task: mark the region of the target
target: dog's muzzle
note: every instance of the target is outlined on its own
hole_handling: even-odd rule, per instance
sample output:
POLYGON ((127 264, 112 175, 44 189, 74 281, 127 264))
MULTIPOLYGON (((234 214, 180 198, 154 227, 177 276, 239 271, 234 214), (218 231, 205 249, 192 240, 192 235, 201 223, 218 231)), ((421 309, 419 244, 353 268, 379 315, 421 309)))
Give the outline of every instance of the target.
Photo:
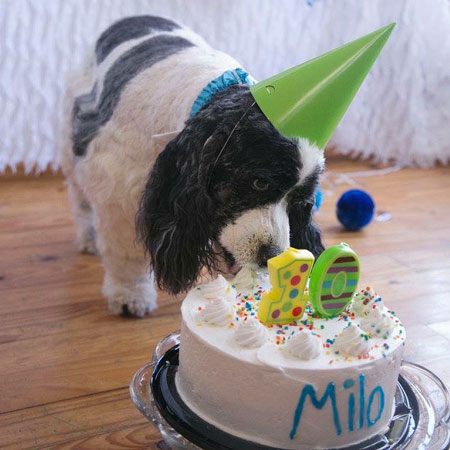
POLYGON ((257 263, 260 267, 265 268, 267 265, 267 261, 272 258, 276 256, 282 252, 282 249, 277 246, 273 244, 263 244, 259 247, 257 255, 257 263))

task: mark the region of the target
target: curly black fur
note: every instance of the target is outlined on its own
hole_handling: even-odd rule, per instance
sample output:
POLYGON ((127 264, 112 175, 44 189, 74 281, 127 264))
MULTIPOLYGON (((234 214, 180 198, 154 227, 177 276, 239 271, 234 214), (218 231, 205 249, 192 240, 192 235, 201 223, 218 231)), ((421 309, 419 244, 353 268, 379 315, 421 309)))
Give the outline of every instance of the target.
POLYGON ((290 231, 290 245, 295 248, 302 249, 307 249, 311 251, 316 258, 322 253, 325 248, 322 242, 320 230, 313 220, 312 213, 315 202, 315 193, 318 186, 318 179, 320 172, 318 171, 309 176, 301 186, 294 189, 288 196, 288 206, 287 210, 289 215, 290 231))
MULTIPOLYGON (((158 157, 145 186, 136 220, 138 236, 143 242, 151 257, 151 263, 158 286, 174 294, 187 290, 194 285, 202 265, 212 270, 216 267, 217 256, 214 247, 221 230, 245 211, 278 202, 297 184, 302 164, 296 141, 282 136, 269 122, 256 104, 251 107, 254 100, 247 86, 236 85, 216 94, 212 100, 187 123, 184 129, 165 149, 158 157), (251 188, 255 178, 269 184, 269 190, 259 191, 251 188), (217 162, 217 158, 226 140, 237 123, 249 108, 249 111, 236 128, 217 162)), ((323 248, 318 230, 311 219, 311 205, 318 176, 317 172, 311 176, 290 196, 289 207, 292 245, 311 249, 317 256, 323 248)))

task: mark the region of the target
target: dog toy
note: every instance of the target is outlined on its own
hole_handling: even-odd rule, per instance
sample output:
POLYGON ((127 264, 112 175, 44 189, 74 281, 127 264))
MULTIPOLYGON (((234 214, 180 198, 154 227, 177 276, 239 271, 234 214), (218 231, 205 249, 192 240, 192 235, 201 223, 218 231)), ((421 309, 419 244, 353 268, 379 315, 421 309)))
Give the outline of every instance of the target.
POLYGON ((348 231, 355 231, 364 227, 370 223, 374 214, 374 202, 371 196, 367 193, 361 190, 349 190, 342 195, 337 203, 336 214, 339 221, 348 231))

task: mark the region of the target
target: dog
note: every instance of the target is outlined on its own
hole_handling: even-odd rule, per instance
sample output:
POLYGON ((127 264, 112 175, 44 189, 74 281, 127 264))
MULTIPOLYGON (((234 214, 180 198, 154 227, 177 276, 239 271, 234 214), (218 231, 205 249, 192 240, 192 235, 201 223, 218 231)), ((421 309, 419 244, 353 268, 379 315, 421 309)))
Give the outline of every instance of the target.
POLYGON ((143 316, 157 307, 157 294, 155 285, 171 294, 183 293, 193 287, 202 271, 215 272, 222 257, 230 271, 245 264, 263 268, 269 259, 289 246, 308 249, 317 257, 323 250, 321 234, 312 217, 315 193, 324 164, 323 152, 306 140, 283 137, 272 125, 254 101, 247 83, 235 83, 217 92, 190 118, 190 111, 204 87, 224 73, 242 67, 232 57, 211 47, 198 35, 174 21, 157 16, 138 16, 120 20, 103 32, 96 43, 94 59, 71 94, 71 131, 62 153, 62 167, 66 177, 77 230, 77 240, 80 251, 100 254, 105 270, 103 292, 112 313, 143 316))

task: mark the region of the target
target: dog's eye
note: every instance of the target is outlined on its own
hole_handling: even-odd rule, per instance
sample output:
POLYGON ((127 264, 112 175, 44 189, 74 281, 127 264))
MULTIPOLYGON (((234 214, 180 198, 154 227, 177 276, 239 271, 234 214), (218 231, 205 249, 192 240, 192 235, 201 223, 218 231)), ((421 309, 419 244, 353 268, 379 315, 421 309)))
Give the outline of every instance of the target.
POLYGON ((270 184, 262 180, 256 179, 255 179, 252 184, 252 188, 258 191, 265 191, 268 189, 269 185, 270 184))

